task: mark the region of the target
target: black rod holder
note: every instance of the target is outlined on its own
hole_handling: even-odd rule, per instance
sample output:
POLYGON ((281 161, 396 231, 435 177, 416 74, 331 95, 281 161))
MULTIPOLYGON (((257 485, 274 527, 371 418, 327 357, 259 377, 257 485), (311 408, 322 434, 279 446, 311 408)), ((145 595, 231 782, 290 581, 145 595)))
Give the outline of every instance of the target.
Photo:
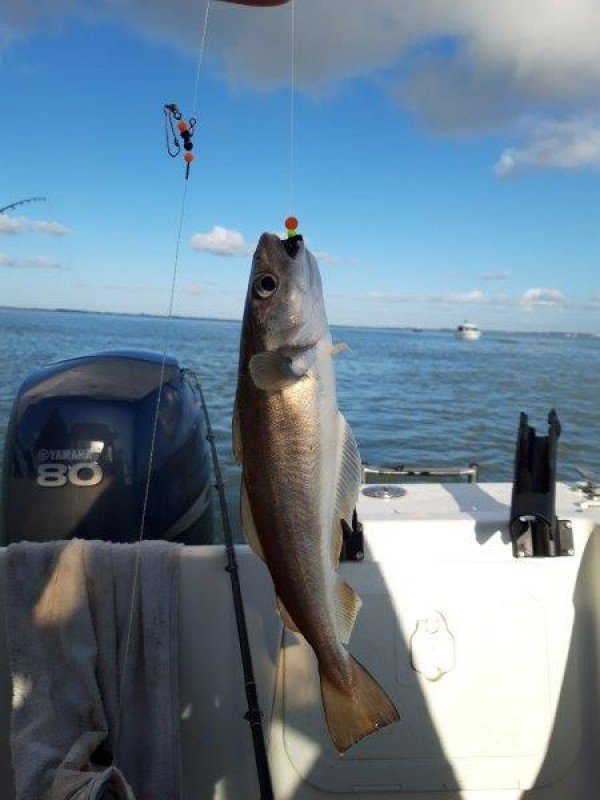
POLYGON ((510 519, 510 531, 515 557, 550 557, 573 554, 572 526, 556 518, 556 504, 557 446, 562 427, 554 409, 548 414, 548 435, 537 437, 535 428, 529 425, 527 414, 521 413, 517 439, 510 519))

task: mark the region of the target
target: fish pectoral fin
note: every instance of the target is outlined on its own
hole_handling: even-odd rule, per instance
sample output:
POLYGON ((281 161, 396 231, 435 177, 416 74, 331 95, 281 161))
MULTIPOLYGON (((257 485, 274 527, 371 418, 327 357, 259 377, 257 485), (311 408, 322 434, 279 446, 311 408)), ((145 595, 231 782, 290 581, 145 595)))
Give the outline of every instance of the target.
POLYGON ((311 368, 315 366, 316 360, 316 353, 314 348, 307 351, 304 351, 299 354, 291 356, 289 360, 291 373, 298 378, 302 378, 306 376, 311 368))
POLYGON ((362 601, 355 591, 346 583, 339 579, 336 585, 336 615, 338 631, 341 641, 345 646, 349 643, 355 624, 358 614, 362 605, 362 601))
POLYGON ((249 500, 244 480, 242 479, 240 498, 241 522, 242 531, 248 544, 257 556, 265 561, 263 550, 261 545, 253 518, 249 500))
POLYGON ((296 366, 290 359, 274 352, 265 352, 254 355, 250 360, 249 369, 252 380, 256 388, 266 391, 277 391, 293 385, 305 375, 299 362, 296 366))
POLYGON ((300 633, 300 632, 283 602, 279 596, 277 596, 277 600, 278 608, 281 618, 285 627, 293 632, 300 633))
POLYGON ((232 450, 235 461, 239 464, 241 464, 243 459, 243 455, 241 434, 240 421, 238 409, 237 398, 236 399, 233 410, 232 421, 232 450))
POLYGON ((335 357, 340 354, 351 350, 348 344, 341 342, 340 343, 336 343, 332 345, 331 352, 332 357, 335 357))

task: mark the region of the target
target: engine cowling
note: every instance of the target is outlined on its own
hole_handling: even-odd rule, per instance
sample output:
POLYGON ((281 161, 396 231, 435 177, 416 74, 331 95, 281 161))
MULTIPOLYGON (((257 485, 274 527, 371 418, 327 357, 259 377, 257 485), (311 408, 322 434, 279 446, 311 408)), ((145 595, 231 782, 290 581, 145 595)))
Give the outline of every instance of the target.
POLYGON ((163 354, 134 351, 110 351, 59 362, 34 371, 21 385, 14 402, 7 434, 4 467, 4 543, 77 538, 130 542, 140 539, 152 440, 156 416, 156 431, 143 533, 144 539, 166 539, 191 544, 208 543, 212 537, 211 481, 204 418, 195 375, 181 368, 175 358, 167 357, 163 369, 163 354), (156 409, 162 375, 162 387, 157 418, 156 409))

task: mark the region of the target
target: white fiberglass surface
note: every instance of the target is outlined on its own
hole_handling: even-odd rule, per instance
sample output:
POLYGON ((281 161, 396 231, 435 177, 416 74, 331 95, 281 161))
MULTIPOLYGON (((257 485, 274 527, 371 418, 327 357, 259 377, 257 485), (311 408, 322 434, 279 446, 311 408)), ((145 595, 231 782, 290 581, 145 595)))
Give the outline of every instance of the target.
MULTIPOLYGON (((505 516, 508 488, 441 489, 433 486, 428 505, 426 489, 408 493, 409 504, 399 514, 389 505, 386 513, 362 509, 367 559, 361 563, 341 565, 343 576, 360 593, 364 603, 349 648, 392 696, 402 715, 401 722, 361 742, 341 758, 333 749, 325 727, 314 658, 302 639, 286 633, 280 650, 282 630, 266 568, 245 546, 238 549, 247 618, 277 800, 329 800, 333 797, 385 800, 594 800, 600 780, 596 754, 600 745, 598 687, 600 680, 600 531, 591 515, 571 513, 576 548, 572 558, 516 560, 500 522, 505 516)), ((187 548, 182 555, 180 656, 183 799, 235 800, 259 797, 250 732, 244 717, 246 705, 229 583, 223 547, 187 548)), ((0 635, 0 770, 3 798, 11 800, 9 761, 10 673, 0 635)), ((26 693, 16 680, 13 702, 26 702, 26 693)), ((565 512, 570 495, 558 493, 565 512)), ((0 550, 0 579, 4 559, 0 550)))
POLYGON ((382 516, 365 524, 367 559, 361 564, 343 565, 344 578, 360 593, 364 603, 349 649, 388 690, 403 716, 401 722, 357 744, 342 758, 332 748, 324 723, 314 656, 301 638, 287 632, 281 658, 272 752, 280 797, 299 800, 337 796, 427 798, 431 797, 518 800, 592 800, 598 778, 592 754, 597 743, 598 617, 597 588, 600 576, 600 549, 592 521, 580 517, 574 520, 575 554, 570 558, 525 560, 514 559, 508 538, 489 516, 435 520, 382 516))

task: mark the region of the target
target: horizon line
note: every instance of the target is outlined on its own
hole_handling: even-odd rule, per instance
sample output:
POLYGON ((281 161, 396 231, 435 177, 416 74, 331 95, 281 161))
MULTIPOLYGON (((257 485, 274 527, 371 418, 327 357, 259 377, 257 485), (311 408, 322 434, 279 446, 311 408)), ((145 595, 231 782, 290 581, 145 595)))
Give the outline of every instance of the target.
MULTIPOLYGON (((173 315, 145 312, 109 311, 58 307, 54 308, 44 307, 10 306, 0 305, 0 311, 22 311, 48 313, 63 313, 160 319, 175 319, 195 321, 205 321, 241 324, 242 318, 215 317, 172 314, 173 315)), ((391 330, 419 332, 455 332, 455 327, 435 327, 411 325, 401 326, 393 326, 330 322, 330 326, 359 329, 364 328, 371 330, 391 330)), ((478 326, 482 332, 528 335, 569 335, 596 338, 600 337, 600 333, 570 330, 566 331, 554 330, 516 330, 501 328, 484 328, 478 326)))

